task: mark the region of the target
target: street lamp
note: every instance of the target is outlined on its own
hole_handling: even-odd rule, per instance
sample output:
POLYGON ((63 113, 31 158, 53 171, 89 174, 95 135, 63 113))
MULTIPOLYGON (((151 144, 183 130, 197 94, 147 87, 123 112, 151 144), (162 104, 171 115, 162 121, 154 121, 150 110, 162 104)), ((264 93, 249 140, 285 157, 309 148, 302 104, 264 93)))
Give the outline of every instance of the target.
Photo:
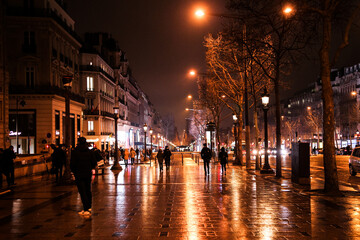
POLYGON ((152 153, 152 144, 153 130, 151 127, 149 131, 150 135, 150 140, 151 144, 150 153, 150 167, 151 165, 151 159, 152 155, 151 157, 152 153))
POLYGON ((144 137, 145 135, 144 140, 144 150, 145 152, 144 157, 144 161, 146 161, 146 135, 148 127, 146 123, 145 123, 143 127, 144 133, 144 137))
POLYGON ((235 160, 234 165, 242 165, 239 157, 238 144, 238 131, 237 127, 238 123, 238 118, 236 114, 234 113, 232 117, 233 117, 234 125, 234 134, 235 144, 234 148, 235 160))
POLYGON ((160 136, 161 136, 158 132, 157 136, 158 144, 158 149, 160 149, 160 136))
POLYGON ((70 183, 71 181, 70 156, 71 158, 70 149, 71 134, 70 121, 70 89, 71 91, 73 77, 71 76, 63 76, 62 80, 64 88, 65 88, 65 126, 64 126, 66 153, 66 162, 64 175, 63 180, 66 183, 70 183))
POLYGON ((122 170, 122 168, 119 163, 118 158, 119 160, 118 151, 118 140, 117 127, 119 111, 119 107, 113 107, 114 113, 115 131, 115 147, 114 160, 113 167, 112 165, 111 170, 122 170))
POLYGON ((269 96, 267 92, 267 91, 266 87, 262 96, 262 100, 264 115, 264 127, 265 151, 265 162, 261 171, 260 172, 260 173, 265 174, 269 174, 274 173, 269 164, 268 153, 268 126, 267 115, 269 100, 269 96))

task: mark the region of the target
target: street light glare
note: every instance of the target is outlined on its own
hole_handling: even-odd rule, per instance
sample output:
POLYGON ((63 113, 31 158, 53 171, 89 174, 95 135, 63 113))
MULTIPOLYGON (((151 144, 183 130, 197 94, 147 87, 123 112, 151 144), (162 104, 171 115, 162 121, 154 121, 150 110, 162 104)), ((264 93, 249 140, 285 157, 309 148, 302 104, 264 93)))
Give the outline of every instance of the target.
POLYGON ((283 9, 283 13, 288 15, 289 14, 293 12, 293 8, 291 6, 287 6, 283 9))
POLYGON ((196 10, 195 14, 198 18, 202 18, 205 14, 204 10, 200 9, 196 10))
POLYGON ((192 99, 192 95, 188 95, 187 99, 188 97, 188 99, 192 99))
POLYGON ((195 70, 190 70, 189 73, 190 76, 195 76, 196 74, 195 70))
POLYGON ((189 108, 184 109, 187 111, 189 111, 189 108))

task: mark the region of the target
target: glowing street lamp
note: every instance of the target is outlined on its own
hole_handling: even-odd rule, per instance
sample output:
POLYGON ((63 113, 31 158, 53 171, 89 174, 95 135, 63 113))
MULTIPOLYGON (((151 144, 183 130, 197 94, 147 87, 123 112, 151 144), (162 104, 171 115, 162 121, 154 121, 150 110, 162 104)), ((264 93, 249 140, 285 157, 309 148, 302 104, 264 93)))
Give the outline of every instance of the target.
POLYGON ((203 18, 205 14, 204 10, 200 9, 199 9, 195 11, 195 16, 199 18, 203 18))
POLYGON ((146 135, 148 127, 146 123, 145 123, 143 127, 145 137, 144 138, 144 148, 145 152, 144 157, 144 161, 146 161, 146 135))
POLYGON ((189 94, 187 97, 190 101, 192 99, 192 95, 189 94))
POLYGON ((283 13, 287 15, 291 14, 293 12, 293 8, 291 6, 287 6, 283 9, 283 13))

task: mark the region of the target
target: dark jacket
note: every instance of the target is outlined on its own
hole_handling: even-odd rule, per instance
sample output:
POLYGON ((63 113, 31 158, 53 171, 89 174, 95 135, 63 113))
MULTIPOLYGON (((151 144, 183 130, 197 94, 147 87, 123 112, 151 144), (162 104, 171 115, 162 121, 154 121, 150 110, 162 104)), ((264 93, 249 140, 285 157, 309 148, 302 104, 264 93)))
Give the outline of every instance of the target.
POLYGON ((203 149, 201 151, 201 157, 203 160, 208 161, 210 160, 212 156, 211 151, 208 147, 203 147, 203 149))
POLYGON ((227 152, 223 151, 225 152, 220 151, 222 152, 219 152, 219 157, 218 155, 221 164, 226 164, 228 160, 228 156, 227 152))
POLYGON ((14 151, 9 148, 5 150, 4 151, 2 158, 3 163, 2 166, 3 171, 7 172, 8 171, 14 168, 14 161, 13 161, 16 157, 14 151))
POLYGON ((170 150, 169 149, 165 149, 163 153, 163 156, 165 160, 170 160, 170 158, 172 154, 170 150))
POLYGON ((58 168, 62 167, 65 164, 66 160, 66 156, 65 152, 61 149, 57 147, 57 148, 54 149, 54 151, 51 156, 52 158, 52 162, 54 166, 58 168))
POLYGON ((157 158, 159 163, 162 164, 163 162, 164 157, 164 153, 161 151, 162 152, 159 151, 156 156, 157 158))
POLYGON ((70 164, 71 170, 74 174, 76 179, 77 178, 83 178, 90 177, 91 179, 92 173, 92 169, 95 169, 97 163, 95 155, 91 150, 89 150, 87 145, 78 145, 71 153, 71 159, 70 164))

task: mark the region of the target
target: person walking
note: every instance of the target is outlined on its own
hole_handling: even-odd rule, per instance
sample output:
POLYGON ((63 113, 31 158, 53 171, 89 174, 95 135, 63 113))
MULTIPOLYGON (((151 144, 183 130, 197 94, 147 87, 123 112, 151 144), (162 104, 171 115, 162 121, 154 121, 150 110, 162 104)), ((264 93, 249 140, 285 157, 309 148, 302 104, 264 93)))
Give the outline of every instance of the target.
POLYGON ((163 154, 164 156, 166 168, 168 170, 170 166, 170 159, 172 154, 171 151, 170 151, 168 146, 166 146, 163 154))
POLYGON ((1 175, 5 175, 7 182, 9 188, 11 185, 10 177, 7 171, 5 171, 5 166, 3 158, 3 154, 4 152, 3 148, 0 148, 0 188, 2 188, 3 182, 3 176, 1 175))
POLYGON ((124 154, 124 161, 126 168, 128 164, 129 154, 129 150, 127 149, 125 149, 124 154))
POLYGON ((56 182, 58 182, 62 179, 63 167, 66 161, 66 155, 64 151, 58 146, 56 146, 53 144, 50 145, 53 150, 53 151, 52 155, 51 153, 52 165, 56 172, 55 171, 56 177, 56 182))
POLYGON ((132 147, 130 151, 131 165, 135 164, 134 163, 134 162, 136 154, 135 150, 134 150, 132 147))
POLYGON ((135 151, 136 153, 136 157, 138 164, 139 162, 139 153, 140 153, 138 148, 137 147, 135 151))
POLYGON ((203 149, 201 151, 201 158, 202 158, 204 163, 204 167, 205 175, 210 174, 209 165, 210 161, 212 156, 211 151, 206 145, 206 143, 203 144, 203 149))
POLYGON ((15 147, 11 146, 10 147, 4 150, 3 157, 3 170, 5 175, 7 179, 8 187, 15 185, 16 185, 14 181, 15 178, 14 173, 14 160, 16 157, 16 156, 13 150, 14 148, 15 147))
POLYGON ((163 170, 163 162, 164 156, 163 151, 159 148, 158 152, 156 156, 156 158, 157 158, 160 170, 161 173, 163 170))
POLYGON ((224 172, 226 176, 226 166, 226 165, 228 161, 228 156, 227 152, 226 152, 224 147, 222 147, 220 153, 219 151, 219 155, 218 155, 221 165, 222 170, 222 174, 224 174, 224 172))
POLYGON ((83 210, 78 214, 90 217, 92 209, 92 197, 91 186, 92 170, 96 168, 97 163, 96 158, 93 151, 89 150, 88 144, 83 136, 78 139, 78 144, 76 148, 71 152, 71 157, 70 166, 71 170, 74 174, 76 183, 82 202, 83 206, 83 210))

